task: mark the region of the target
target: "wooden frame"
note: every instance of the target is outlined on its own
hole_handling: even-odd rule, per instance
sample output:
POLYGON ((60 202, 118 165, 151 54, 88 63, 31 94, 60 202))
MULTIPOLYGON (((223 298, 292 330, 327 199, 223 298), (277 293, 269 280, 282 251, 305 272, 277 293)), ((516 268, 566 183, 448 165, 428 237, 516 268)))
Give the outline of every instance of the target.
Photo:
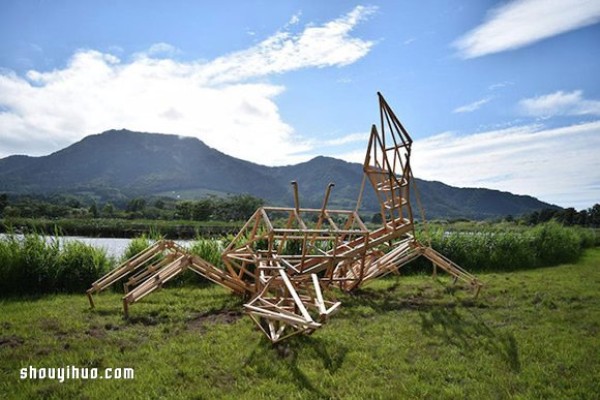
POLYGON ((123 307, 126 317, 130 305, 154 291, 188 268, 214 282, 250 299, 244 306, 246 312, 264 334, 274 343, 297 334, 310 334, 320 327, 339 309, 340 303, 324 299, 323 290, 334 285, 345 291, 350 291, 371 280, 396 271, 419 256, 424 256, 434 264, 434 273, 439 267, 458 280, 465 281, 475 289, 477 295, 482 285, 478 279, 429 246, 415 240, 415 229, 410 194, 416 188, 410 165, 412 139, 379 92, 380 130, 372 126, 363 168, 365 178, 361 186, 355 211, 328 209, 327 206, 333 184, 327 186, 322 207, 318 209, 301 208, 297 181, 292 182, 294 195, 294 207, 261 207, 251 217, 223 252, 222 257, 226 269, 220 269, 170 241, 159 241, 120 265, 114 270, 95 282, 87 292, 91 307, 94 307, 93 295, 128 277, 124 285, 123 307), (378 229, 369 230, 358 214, 366 180, 370 182, 378 198, 382 223, 378 229))

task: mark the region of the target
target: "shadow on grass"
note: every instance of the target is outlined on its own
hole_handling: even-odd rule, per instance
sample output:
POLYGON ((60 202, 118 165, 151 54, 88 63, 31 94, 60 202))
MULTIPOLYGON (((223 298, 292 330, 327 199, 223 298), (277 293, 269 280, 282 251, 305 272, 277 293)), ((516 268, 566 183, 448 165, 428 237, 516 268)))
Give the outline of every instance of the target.
POLYGON ((478 348, 482 348, 491 354, 496 355, 506 362, 512 371, 519 372, 521 367, 517 342, 513 334, 498 332, 487 326, 483 320, 472 311, 473 308, 490 308, 489 304, 482 300, 471 297, 460 299, 455 296, 455 291, 466 291, 462 287, 452 285, 448 286, 441 281, 435 280, 436 284, 429 283, 422 286, 400 286, 398 281, 384 289, 374 290, 369 288, 356 290, 353 294, 343 301, 344 308, 349 310, 345 318, 357 318, 357 314, 353 309, 360 310, 366 306, 372 309, 374 313, 382 313, 398 311, 417 311, 421 320, 422 332, 430 336, 437 337, 447 343, 468 351, 478 348))
POLYGON ((329 398, 328 394, 319 389, 304 372, 299 364, 299 360, 308 360, 315 359, 320 361, 323 367, 331 374, 335 373, 342 365, 348 351, 348 347, 336 345, 330 347, 323 339, 300 335, 289 339, 282 343, 272 344, 262 337, 248 358, 246 364, 254 367, 261 373, 284 381, 288 380, 286 372, 293 378, 295 384, 299 389, 308 391, 320 398, 329 398))
POLYGON ((490 306, 472 297, 461 299, 454 296, 457 291, 469 293, 470 288, 465 286, 453 285, 438 279, 432 279, 428 283, 418 286, 406 286, 396 282, 384 289, 360 288, 346 295, 342 301, 343 308, 351 311, 346 316, 353 318, 352 308, 369 307, 379 313, 414 310, 418 311, 431 310, 441 307, 454 307, 458 306, 469 307, 486 308, 490 306))
POLYGON ((0 302, 9 303, 35 302, 45 300, 57 294, 51 293, 25 294, 6 294, 2 293, 0 297, 0 302))
POLYGON ((441 307, 420 314, 422 332, 427 335, 438 338, 446 343, 468 351, 478 347, 482 348, 491 354, 498 356, 507 363, 513 372, 520 372, 521 367, 517 342, 512 333, 497 333, 485 324, 484 320, 472 313, 463 315, 455 308, 446 308, 441 307))

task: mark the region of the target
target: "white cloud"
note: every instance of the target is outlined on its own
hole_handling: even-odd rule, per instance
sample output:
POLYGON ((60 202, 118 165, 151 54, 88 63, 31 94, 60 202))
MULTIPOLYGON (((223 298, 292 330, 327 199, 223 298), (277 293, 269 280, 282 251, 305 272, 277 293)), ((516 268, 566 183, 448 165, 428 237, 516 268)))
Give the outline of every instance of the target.
POLYGON ((167 57, 172 57, 182 52, 174 46, 163 42, 159 42, 161 43, 156 43, 151 46, 147 51, 141 54, 142 56, 167 57))
POLYGON ((541 40, 595 23, 600 21, 600 0, 515 0, 490 11, 486 21, 481 25, 470 31, 453 43, 463 58, 474 58, 486 55, 523 47, 541 40))
POLYGON ((471 103, 458 107, 452 111, 454 112, 452 113, 467 113, 475 111, 485 104, 489 102, 491 99, 491 97, 487 97, 471 103))
POLYGON ((367 143, 370 135, 366 132, 362 132, 358 133, 349 134, 339 138, 331 139, 322 142, 322 146, 337 146, 352 143, 358 142, 362 142, 367 143))
POLYGON ((298 34, 280 31, 249 49, 225 55, 210 61, 182 62, 154 56, 174 53, 178 49, 161 42, 126 62, 112 55, 92 50, 83 50, 76 53, 64 68, 46 72, 29 71, 24 78, 8 72, 0 72, 0 157, 15 153, 39 155, 57 150, 87 135, 114 128, 123 128, 139 131, 169 133, 198 137, 210 146, 234 156, 268 165, 287 164, 306 159, 301 153, 311 150, 311 144, 297 135, 292 127, 282 120, 275 99, 285 88, 255 78, 307 68, 339 67, 353 63, 366 55, 375 43, 349 36, 354 27, 373 12, 374 8, 358 6, 347 14, 319 26, 308 25, 298 34))
POLYGON ((415 141, 413 148, 413 170, 416 176, 426 179, 438 180, 451 185, 469 187, 484 187, 497 189, 519 194, 529 194, 551 203, 579 208, 588 208, 600 199, 600 159, 597 155, 600 151, 600 121, 546 130, 542 125, 528 125, 463 136, 448 132, 425 139, 415 141))
MULTIPOLYGON (((596 121, 550 129, 541 124, 524 125, 472 134, 460 134, 453 131, 448 131, 423 139, 418 139, 413 142, 411 165, 415 176, 422 179, 439 181, 456 187, 481 187, 506 191, 517 194, 534 196, 544 201, 566 207, 587 208, 598 202, 600 195, 600 120, 596 121)), ((330 153, 329 155, 349 162, 364 163, 367 139, 363 141, 362 146, 330 153)), ((348 135, 359 142, 360 134, 348 135)))
POLYGON ((374 44, 374 42, 351 37, 350 33, 358 23, 364 20, 376 10, 374 7, 357 6, 354 10, 344 16, 319 26, 307 26, 302 33, 295 35, 287 31, 280 31, 249 49, 229 54, 211 61, 210 64, 198 71, 197 78, 202 81, 209 82, 213 84, 233 82, 255 77, 288 72, 302 68, 344 66, 355 62, 366 55, 374 44))
MULTIPOLYGON (((449 131, 424 139, 417 139, 413 144, 411 166, 416 177, 439 181, 458 187, 483 187, 536 197, 544 201, 566 207, 587 208, 598 202, 600 195, 600 120, 588 123, 549 129, 540 124, 527 125, 467 135, 462 135, 449 131)), ((365 148, 350 151, 334 156, 350 162, 363 163, 365 155, 365 148)))
POLYGON ((549 117, 557 115, 600 115, 600 101, 594 100, 588 100, 583 98, 583 93, 580 89, 572 92, 567 92, 559 91, 549 94, 531 98, 524 99, 519 102, 519 107, 524 114, 532 116, 543 117, 549 117))
POLYGON ((515 84, 511 81, 501 81, 503 82, 498 82, 490 85, 488 86, 488 90, 492 91, 500 89, 515 84))
POLYGON ((287 25, 295 25, 299 23, 300 22, 300 18, 303 12, 299 11, 293 15, 288 22, 287 25))

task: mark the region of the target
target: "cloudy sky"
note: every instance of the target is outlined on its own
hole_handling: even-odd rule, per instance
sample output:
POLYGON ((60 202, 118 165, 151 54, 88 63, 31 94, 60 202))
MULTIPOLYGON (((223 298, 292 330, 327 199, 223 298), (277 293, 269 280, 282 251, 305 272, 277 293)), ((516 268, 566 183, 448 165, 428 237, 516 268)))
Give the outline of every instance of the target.
POLYGON ((169 1, 3 0, 0 4, 0 158, 14 154, 47 155, 92 134, 118 128, 196 137, 226 154, 266 165, 294 164, 321 154, 361 163, 370 126, 378 120, 376 91, 381 91, 415 140, 412 167, 416 176, 462 187, 486 187, 534 196, 565 207, 586 208, 600 201, 600 0, 428 1, 410 2, 386 1, 357 2, 345 1, 169 1))

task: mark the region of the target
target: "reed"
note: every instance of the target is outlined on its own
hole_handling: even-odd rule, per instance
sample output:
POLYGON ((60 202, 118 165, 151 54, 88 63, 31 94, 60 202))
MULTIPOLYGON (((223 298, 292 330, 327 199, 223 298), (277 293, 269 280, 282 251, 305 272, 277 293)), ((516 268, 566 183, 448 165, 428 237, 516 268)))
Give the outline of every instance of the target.
POLYGON ((224 249, 221 241, 213 239, 207 239, 197 238, 192 244, 189 250, 192 254, 196 255, 214 265, 220 268, 224 267, 221 255, 224 249))
MULTIPOLYGON (((432 247, 470 271, 513 271, 554 265, 576 261, 585 249, 598 245, 600 238, 595 230, 578 227, 564 227, 554 221, 531 228, 518 227, 513 230, 509 227, 481 226, 472 231, 450 231, 443 226, 434 225, 429 234, 432 247)), ((0 238, 0 297, 15 295, 35 295, 60 292, 82 292, 94 281, 114 266, 115 261, 106 256, 105 251, 79 242, 63 242, 58 234, 49 239, 39 234, 34 233, 21 236, 9 234, 0 238)), ((197 238, 190 247, 191 252, 218 267, 223 268, 221 256, 223 249, 223 240, 197 238)), ((143 250, 161 238, 156 231, 132 240, 120 261, 124 261, 143 250)), ((194 274, 187 272, 173 281, 174 286, 203 284, 207 281, 194 274)), ((420 259, 402 268, 404 273, 429 270, 430 265, 426 260, 420 259)), ((425 241, 424 232, 417 232, 419 238, 425 241)))
POLYGON ((41 235, 33 233, 21 237, 13 234, 8 234, 0 239, 0 296, 20 295, 24 294, 33 295, 61 292, 81 292, 93 281, 104 274, 109 268, 112 262, 103 249, 99 249, 79 242, 63 242, 57 237, 48 239, 41 235))
MULTIPOLYGON (((471 271, 507 271, 549 266, 576 261, 585 249, 596 245, 596 235, 593 230, 577 227, 565 227, 553 221, 530 228, 513 229, 507 228, 500 230, 495 227, 483 227, 475 231, 449 231, 440 226, 434 227, 430 233, 432 247, 467 269, 471 271)), ((418 237, 424 237, 424 232, 418 232, 418 237)))

